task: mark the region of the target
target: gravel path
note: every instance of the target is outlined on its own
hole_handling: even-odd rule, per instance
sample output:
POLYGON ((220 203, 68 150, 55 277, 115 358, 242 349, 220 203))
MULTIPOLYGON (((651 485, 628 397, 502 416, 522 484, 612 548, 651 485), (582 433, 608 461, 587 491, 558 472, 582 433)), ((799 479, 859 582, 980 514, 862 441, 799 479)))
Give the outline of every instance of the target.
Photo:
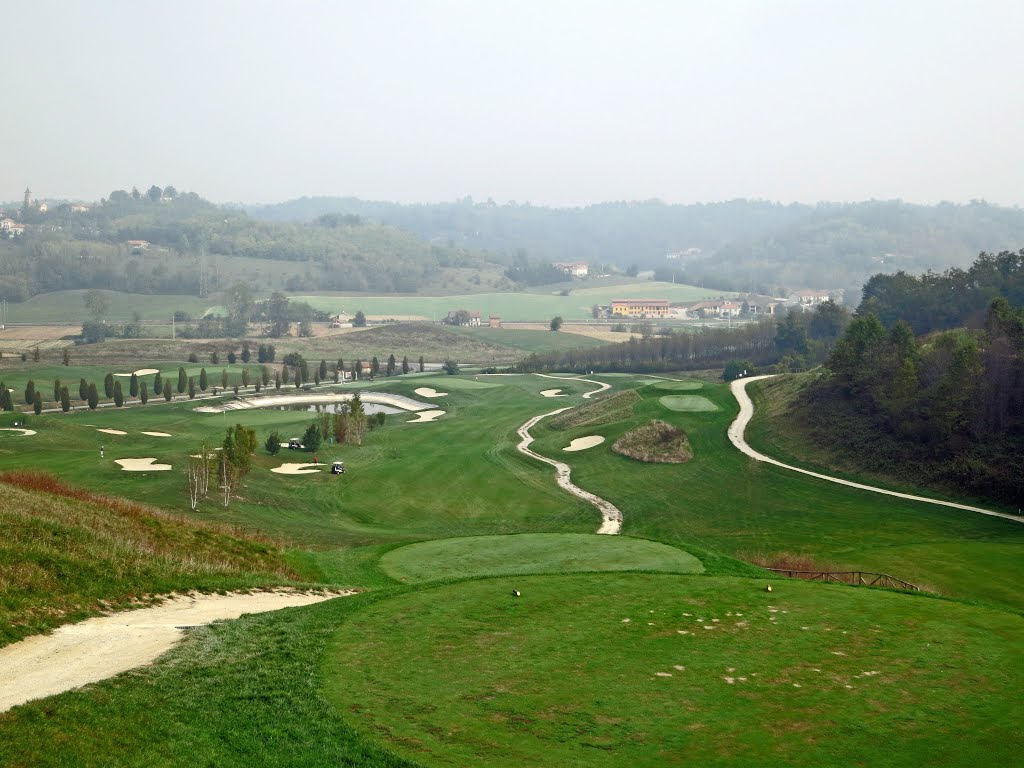
MULTIPOLYGON (((566 464, 534 452, 529 447, 534 440, 528 431, 542 419, 570 410, 572 406, 559 409, 533 417, 518 428, 517 433, 521 439, 516 447, 520 452, 537 460, 552 466, 556 469, 556 480, 558 485, 570 493, 593 504, 602 513, 602 523, 596 534, 614 535, 621 533, 622 515, 620 510, 608 501, 573 484, 570 478, 571 468, 566 464)), ((546 378, 578 380, 599 385, 599 389, 583 394, 582 398, 588 398, 593 395, 611 388, 611 386, 602 382, 571 377, 560 377, 541 374, 535 374, 546 378)))
POLYGON ((246 613, 258 613, 314 603, 351 593, 316 594, 287 591, 247 593, 173 595, 157 606, 126 611, 61 626, 50 634, 33 636, 0 649, 0 713, 32 700, 56 694, 108 678, 137 667, 147 665, 174 646, 184 635, 185 628, 208 624, 214 621, 235 619, 246 613))
POLYGON ((758 376, 734 380, 729 387, 740 405, 740 412, 728 430, 728 436, 733 445, 745 454, 757 461, 768 463, 789 470, 830 482, 863 490, 909 500, 921 502, 984 514, 990 516, 1003 518, 1020 523, 1024 522, 1024 517, 990 510, 973 506, 898 492, 830 476, 783 463, 762 454, 750 447, 744 439, 745 430, 754 413, 753 403, 746 391, 746 386, 752 382, 770 378, 772 376, 758 376))

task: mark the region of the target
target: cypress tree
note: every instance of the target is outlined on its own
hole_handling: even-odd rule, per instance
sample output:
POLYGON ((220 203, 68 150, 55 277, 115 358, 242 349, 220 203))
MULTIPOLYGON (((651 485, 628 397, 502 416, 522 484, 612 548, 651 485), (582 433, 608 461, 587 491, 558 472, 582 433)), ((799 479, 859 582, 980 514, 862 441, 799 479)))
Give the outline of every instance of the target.
POLYGON ((33 405, 35 400, 36 392, 35 386, 33 380, 28 380, 25 391, 25 402, 29 405, 33 405))
POLYGON ((373 356, 371 362, 371 378, 375 377, 379 374, 380 370, 380 364, 378 358, 375 356, 373 356))
POLYGON ((242 384, 244 387, 248 387, 250 383, 250 377, 248 368, 243 368, 242 373, 242 384))
POLYGON ((402 374, 408 374, 411 370, 409 362, 407 356, 404 356, 402 362, 402 374))
POLYGON ((172 391, 171 384, 170 380, 166 380, 163 385, 163 394, 165 401, 170 402, 172 399, 172 391))
POLYGON ((40 414, 42 410, 42 398, 41 393, 38 391, 34 393, 33 405, 33 409, 36 415, 40 414))
POLYGON ((148 402, 148 390, 146 381, 140 382, 139 395, 141 403, 144 405, 148 402))
POLYGON ((189 399, 194 399, 196 394, 196 383, 194 377, 188 377, 187 387, 189 399))
POLYGON ((60 400, 61 385, 61 381, 58 377, 54 382, 54 395, 53 400, 56 402, 60 400))
POLYGON ((386 375, 390 377, 394 375, 396 371, 396 359, 394 355, 390 354, 387 362, 386 375))
POLYGON ((228 386, 228 373, 226 369, 222 369, 222 373, 221 380, 222 388, 226 390, 228 386))
POLYGON ((251 351, 249 343, 247 341, 243 343, 240 357, 243 363, 249 363, 251 359, 251 351))
POLYGON ((209 385, 207 372, 205 368, 202 368, 200 372, 199 383, 199 387, 201 391, 205 392, 209 385))
POLYGON ((67 387, 61 387, 60 394, 60 401, 62 410, 66 413, 70 410, 70 395, 67 387))
POLYGON ((153 386, 153 391, 156 395, 162 393, 163 389, 163 384, 161 375, 159 371, 154 375, 153 386))
POLYGON ((327 364, 325 359, 321 359, 319 366, 319 375, 321 380, 326 379, 327 375, 327 364))
POLYGON ((289 383, 289 370, 288 366, 283 366, 281 374, 281 381, 284 385, 289 383))
POLYGON ((137 375, 133 372, 130 379, 129 390, 130 394, 133 398, 138 396, 139 390, 139 383, 137 375))
POLYGON ((123 393, 120 381, 116 381, 114 385, 113 397, 114 403, 116 407, 122 407, 124 400, 123 393))
POLYGON ((89 385, 87 381, 81 377, 79 385, 79 400, 86 401, 88 397, 89 385))
POLYGON ((114 386, 114 379, 112 373, 108 372, 104 379, 104 387, 105 397, 109 399, 113 396, 114 386))
POLYGON ((270 378, 270 372, 268 366, 264 365, 261 369, 261 379, 264 386, 268 385, 270 378))
POLYGON ((419 366, 419 372, 424 372, 425 368, 424 359, 423 355, 420 355, 419 358, 418 362, 419 366))
POLYGON ((274 378, 275 390, 280 390, 282 382, 280 372, 275 372, 274 378))
POLYGON ((94 382, 90 382, 88 386, 87 395, 87 402, 90 410, 94 410, 97 408, 99 399, 97 388, 94 382))
POLYGON ((188 379, 184 367, 179 367, 177 387, 177 392, 180 394, 184 392, 186 388, 188 379))

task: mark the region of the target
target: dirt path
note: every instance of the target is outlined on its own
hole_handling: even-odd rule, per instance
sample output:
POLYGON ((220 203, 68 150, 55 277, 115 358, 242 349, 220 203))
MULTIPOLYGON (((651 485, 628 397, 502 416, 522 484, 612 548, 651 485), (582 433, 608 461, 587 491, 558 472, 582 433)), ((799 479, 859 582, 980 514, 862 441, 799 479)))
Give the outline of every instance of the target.
POLYGON ((174 646, 184 635, 184 629, 221 620, 235 619, 246 613, 258 613, 314 603, 351 593, 316 594, 285 591, 244 594, 194 594, 173 596, 157 606, 121 612, 59 627, 52 634, 34 636, 0 649, 0 712, 32 700, 56 694, 108 678, 139 666, 147 665, 174 646))
POLYGON ((733 445, 745 454, 757 461, 768 463, 789 470, 830 482, 850 487, 904 499, 964 510, 1024 523, 1024 517, 967 505, 903 493, 863 484, 826 475, 783 463, 758 452, 749 446, 744 438, 745 430, 754 413, 753 403, 746 391, 746 386, 752 382, 770 378, 772 376, 758 376, 734 380, 729 387, 740 405, 740 413, 728 429, 728 436, 733 445))
MULTIPOLYGON (((534 440, 528 431, 543 419, 570 410, 572 406, 559 409, 533 417, 518 428, 517 433, 521 439, 516 448, 520 452, 537 460, 552 466, 556 469, 556 480, 558 485, 570 493, 593 504, 602 513, 602 523, 596 533, 611 535, 620 534, 622 524, 622 512, 608 501, 573 484, 570 478, 571 468, 566 464, 534 452, 529 447, 534 440)), ((610 385, 591 380, 579 379, 588 383, 598 384, 600 388, 584 394, 584 398, 609 389, 610 385)), ((560 377, 536 374, 548 378, 576 378, 574 377, 560 377)))

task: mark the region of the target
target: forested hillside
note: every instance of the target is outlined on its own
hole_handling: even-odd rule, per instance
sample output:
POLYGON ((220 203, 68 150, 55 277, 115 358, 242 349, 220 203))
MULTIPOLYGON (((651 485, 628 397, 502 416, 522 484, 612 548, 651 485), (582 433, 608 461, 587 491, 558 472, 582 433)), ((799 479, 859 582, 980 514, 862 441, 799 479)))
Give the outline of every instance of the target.
POLYGON ((882 473, 964 489, 975 495, 1017 505, 1024 494, 1024 322, 1020 293, 1024 276, 1024 253, 1003 253, 996 257, 984 255, 967 271, 915 281, 895 280, 899 293, 881 290, 887 281, 875 277, 869 284, 874 289, 825 363, 825 373, 804 389, 793 415, 819 444, 846 451, 855 464, 882 473), (976 330, 951 327, 974 318, 978 302, 988 301, 976 330), (915 338, 915 327, 927 333, 915 338), (873 311, 882 310, 885 324, 873 311))
POLYGON ((117 190, 94 206, 55 205, 45 212, 34 205, 16 212, 26 231, 20 236, 0 239, 0 298, 19 301, 42 292, 79 288, 102 288, 136 293, 208 295, 243 279, 257 289, 413 292, 432 289, 471 290, 477 286, 492 288, 512 287, 503 275, 504 265, 490 264, 480 254, 442 244, 428 244, 414 234, 355 216, 326 216, 309 223, 279 223, 254 220, 242 211, 214 205, 193 194, 154 187, 148 195, 117 190))
POLYGON ((433 242, 487 251, 505 263, 519 254, 542 262, 580 260, 599 265, 656 270, 656 278, 712 288, 783 295, 800 288, 845 289, 848 301, 856 302, 862 285, 872 274, 903 271, 913 274, 967 266, 980 250, 998 252, 1024 241, 1024 211, 980 202, 923 206, 894 201, 873 201, 845 204, 789 205, 743 200, 709 204, 671 205, 656 201, 606 203, 579 208, 556 209, 524 204, 475 203, 469 198, 453 203, 404 205, 347 198, 305 198, 277 205, 250 208, 251 215, 269 220, 309 221, 328 212, 355 215, 407 230, 433 242))

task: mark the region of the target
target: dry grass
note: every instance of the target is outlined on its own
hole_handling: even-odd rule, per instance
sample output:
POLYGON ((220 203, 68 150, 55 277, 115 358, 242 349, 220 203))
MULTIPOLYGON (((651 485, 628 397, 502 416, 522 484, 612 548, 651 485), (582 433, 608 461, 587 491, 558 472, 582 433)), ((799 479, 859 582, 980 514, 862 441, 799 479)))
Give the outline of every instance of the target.
POLYGON ((549 423, 552 428, 561 430, 585 426, 596 426, 626 419, 632 416, 633 406, 642 398, 633 390, 625 390, 617 393, 594 399, 585 404, 552 418, 549 423))
POLYGON ((805 571, 822 572, 843 570, 833 563, 819 560, 810 555, 804 554, 796 554, 788 552, 779 552, 767 554, 761 553, 741 556, 741 558, 756 565, 767 568, 796 571, 805 571))
POLYGON ((654 463, 683 463, 693 458, 693 451, 685 432, 677 427, 660 420, 654 420, 627 432, 612 444, 612 451, 639 461, 654 463))

